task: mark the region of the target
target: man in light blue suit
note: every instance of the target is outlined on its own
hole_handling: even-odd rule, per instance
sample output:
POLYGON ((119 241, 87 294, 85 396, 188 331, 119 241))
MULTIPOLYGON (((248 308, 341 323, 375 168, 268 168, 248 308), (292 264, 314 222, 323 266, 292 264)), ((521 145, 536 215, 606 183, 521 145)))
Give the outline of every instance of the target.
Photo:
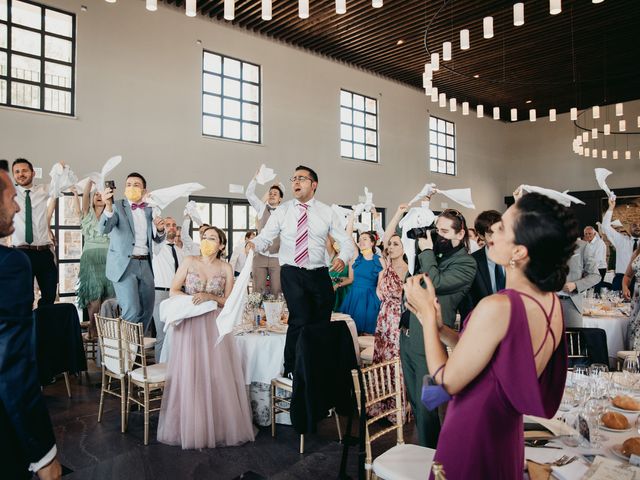
POLYGON ((154 307, 154 279, 152 269, 152 242, 161 243, 164 239, 164 221, 161 217, 152 218, 152 209, 141 200, 146 192, 146 181, 142 175, 134 172, 127 176, 124 194, 126 198, 113 202, 113 190, 107 187, 102 197, 105 202, 105 208, 99 223, 101 232, 110 236, 110 243, 106 263, 106 277, 113 282, 117 299, 122 311, 121 315, 124 320, 144 324, 145 330, 149 327, 154 307))

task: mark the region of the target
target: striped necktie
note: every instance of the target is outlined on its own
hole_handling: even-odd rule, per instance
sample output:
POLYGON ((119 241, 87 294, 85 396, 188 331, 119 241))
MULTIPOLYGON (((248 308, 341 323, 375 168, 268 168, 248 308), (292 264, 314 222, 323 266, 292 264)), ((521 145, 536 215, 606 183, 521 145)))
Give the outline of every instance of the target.
POLYGON ((300 214, 297 225, 297 229, 295 253, 294 261, 298 266, 303 268, 308 266, 309 262, 308 243, 308 205, 301 203, 297 205, 300 209, 300 214))

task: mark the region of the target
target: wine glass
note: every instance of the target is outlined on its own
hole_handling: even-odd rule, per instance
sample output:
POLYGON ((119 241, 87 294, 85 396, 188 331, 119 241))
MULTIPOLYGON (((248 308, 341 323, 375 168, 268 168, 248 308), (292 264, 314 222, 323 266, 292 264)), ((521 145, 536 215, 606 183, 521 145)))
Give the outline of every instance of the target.
POLYGON ((601 375, 609 371, 607 364, 597 363, 593 363, 589 368, 589 375, 595 377, 599 377, 604 375, 601 375))
POLYGON ((622 370, 623 372, 624 384, 631 390, 637 382, 637 375, 640 371, 640 362, 638 358, 637 354, 633 354, 626 357, 623 364, 622 370))

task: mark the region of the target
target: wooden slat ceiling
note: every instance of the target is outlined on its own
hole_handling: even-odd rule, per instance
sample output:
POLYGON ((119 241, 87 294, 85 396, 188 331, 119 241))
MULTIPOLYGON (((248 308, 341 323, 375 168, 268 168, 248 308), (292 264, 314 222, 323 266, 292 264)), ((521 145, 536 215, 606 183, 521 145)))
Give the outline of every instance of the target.
MULTIPOLYGON (((546 115, 549 108, 556 108, 559 114, 574 106, 580 108, 626 101, 640 98, 640 0, 608 0, 595 5, 589 0, 563 0, 561 14, 549 15, 549 0, 525 1, 525 25, 513 27, 513 1, 481 0, 385 0, 382 8, 372 8, 370 0, 347 0, 347 12, 341 15, 335 14, 335 0, 310 0, 310 18, 298 18, 298 0, 273 0, 272 21, 261 20, 261 0, 236 0, 234 25, 248 30, 361 68, 422 90, 422 74, 430 52, 442 52, 443 41, 452 41, 453 58, 434 74, 433 85, 460 102, 469 101, 472 106, 485 104, 485 113, 490 115, 492 106, 500 106, 503 119, 507 119, 509 108, 519 108, 519 119, 528 118, 527 109, 536 107, 539 117, 546 115), (494 17, 494 38, 482 38, 482 18, 489 15, 494 17), (464 51, 459 48, 459 31, 464 28, 470 29, 471 49, 464 51)), ((224 0, 197 0, 197 8, 200 15, 223 23, 224 0)), ((184 9, 184 0, 162 0, 167 4, 184 9)))

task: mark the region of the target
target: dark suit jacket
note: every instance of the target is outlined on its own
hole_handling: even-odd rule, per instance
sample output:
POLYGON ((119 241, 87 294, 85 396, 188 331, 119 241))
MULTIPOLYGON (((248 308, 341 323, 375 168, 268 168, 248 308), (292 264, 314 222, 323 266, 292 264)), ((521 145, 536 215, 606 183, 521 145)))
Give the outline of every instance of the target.
POLYGON ((476 262, 477 266, 476 274, 470 291, 465 299, 459 306, 459 309, 463 322, 466 317, 477 305, 483 298, 492 294, 492 289, 490 273, 487 263, 486 249, 484 247, 471 254, 476 262))
POLYGON ((3 478, 30 478, 27 472, 29 464, 41 460, 56 443, 47 408, 42 397, 38 380, 34 343, 32 306, 33 302, 33 285, 30 262, 27 256, 20 250, 0 246, 0 462, 3 478))

